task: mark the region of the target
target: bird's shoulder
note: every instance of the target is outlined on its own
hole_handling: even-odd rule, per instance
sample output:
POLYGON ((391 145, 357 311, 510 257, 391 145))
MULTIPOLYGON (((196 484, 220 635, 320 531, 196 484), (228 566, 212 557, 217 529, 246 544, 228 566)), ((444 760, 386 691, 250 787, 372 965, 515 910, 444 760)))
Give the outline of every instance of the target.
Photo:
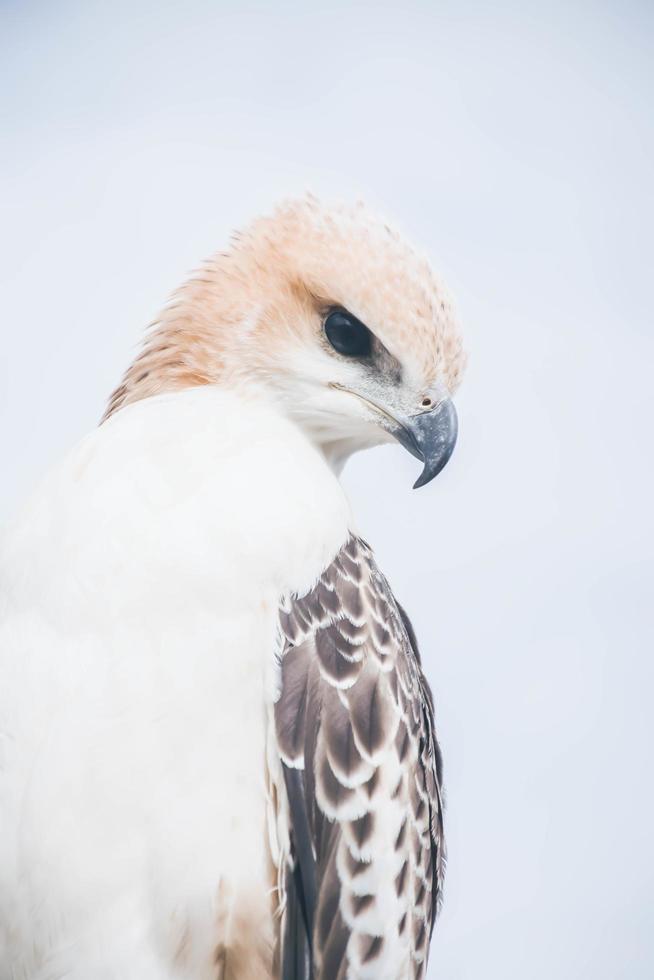
POLYGON ((266 405, 207 387, 150 398, 124 408, 87 436, 50 472, 5 533, 0 552, 0 574, 9 592, 15 592, 18 582, 28 583, 32 595, 54 577, 95 582, 95 592, 138 594, 142 585, 149 587, 168 578, 175 587, 187 576, 212 580, 218 593, 237 577, 269 589, 304 589, 345 540, 351 516, 343 490, 322 456, 292 423, 266 405))

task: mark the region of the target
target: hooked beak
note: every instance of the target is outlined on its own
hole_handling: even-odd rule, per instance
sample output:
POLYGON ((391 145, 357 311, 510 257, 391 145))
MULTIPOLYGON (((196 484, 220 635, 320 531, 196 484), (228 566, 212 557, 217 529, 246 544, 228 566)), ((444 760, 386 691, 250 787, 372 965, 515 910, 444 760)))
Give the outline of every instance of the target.
POLYGON ((413 455, 424 463, 422 472, 414 485, 414 489, 424 486, 440 473, 450 459, 456 443, 458 428, 457 414, 453 402, 448 398, 444 398, 434 409, 405 418, 394 427, 388 427, 391 434, 413 455))
POLYGON ((434 408, 408 416, 393 414, 381 405, 360 392, 336 382, 330 382, 330 387, 346 392, 360 399, 380 417, 383 428, 414 456, 423 462, 423 469, 418 479, 413 485, 414 489, 424 486, 437 476, 449 461, 455 447, 458 433, 458 423, 457 414, 453 403, 449 397, 443 398, 434 408))

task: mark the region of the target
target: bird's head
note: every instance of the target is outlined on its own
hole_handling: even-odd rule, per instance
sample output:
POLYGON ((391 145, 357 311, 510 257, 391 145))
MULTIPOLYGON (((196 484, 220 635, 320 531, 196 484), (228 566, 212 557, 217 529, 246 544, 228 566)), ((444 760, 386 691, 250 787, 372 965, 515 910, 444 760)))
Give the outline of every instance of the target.
POLYGON ((442 469, 453 451, 458 423, 451 399, 465 363, 453 305, 444 285, 436 278, 425 259, 415 253, 399 235, 361 205, 328 208, 311 196, 286 204, 233 239, 230 249, 217 255, 177 293, 148 336, 143 350, 112 397, 107 416, 126 404, 155 393, 206 384, 236 386, 248 396, 267 399, 298 424, 337 467, 354 451, 394 439, 423 461, 423 471, 415 486, 424 485, 442 469))

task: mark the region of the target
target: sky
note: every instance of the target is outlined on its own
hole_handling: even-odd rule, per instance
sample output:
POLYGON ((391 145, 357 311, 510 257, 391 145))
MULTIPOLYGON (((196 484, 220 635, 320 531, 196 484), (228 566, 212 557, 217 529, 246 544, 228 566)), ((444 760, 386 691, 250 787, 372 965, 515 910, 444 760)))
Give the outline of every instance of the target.
POLYGON ((457 400, 461 439, 444 474, 422 491, 410 490, 420 465, 394 446, 363 454, 350 461, 343 477, 359 525, 416 628, 435 697, 446 770, 449 865, 444 909, 434 937, 430 980, 646 979, 654 975, 653 716, 654 690, 652 384, 654 345, 651 284, 654 228, 654 6, 644 3, 303 2, 42 2, 0 2, 0 447, 0 522, 6 521, 43 472, 100 419, 105 401, 169 293, 237 228, 284 196, 311 190, 329 199, 363 198, 389 216, 430 257, 457 297, 470 364, 457 400))

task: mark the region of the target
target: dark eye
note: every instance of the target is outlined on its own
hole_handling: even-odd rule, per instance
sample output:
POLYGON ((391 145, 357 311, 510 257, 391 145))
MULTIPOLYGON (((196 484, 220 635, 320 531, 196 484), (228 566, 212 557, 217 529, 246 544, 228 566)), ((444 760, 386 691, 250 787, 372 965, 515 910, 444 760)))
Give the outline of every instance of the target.
POLYGON ((325 333, 332 347, 342 355, 354 357, 369 356, 371 349, 371 334, 364 324, 347 312, 342 310, 334 310, 327 315, 324 324, 325 333))

